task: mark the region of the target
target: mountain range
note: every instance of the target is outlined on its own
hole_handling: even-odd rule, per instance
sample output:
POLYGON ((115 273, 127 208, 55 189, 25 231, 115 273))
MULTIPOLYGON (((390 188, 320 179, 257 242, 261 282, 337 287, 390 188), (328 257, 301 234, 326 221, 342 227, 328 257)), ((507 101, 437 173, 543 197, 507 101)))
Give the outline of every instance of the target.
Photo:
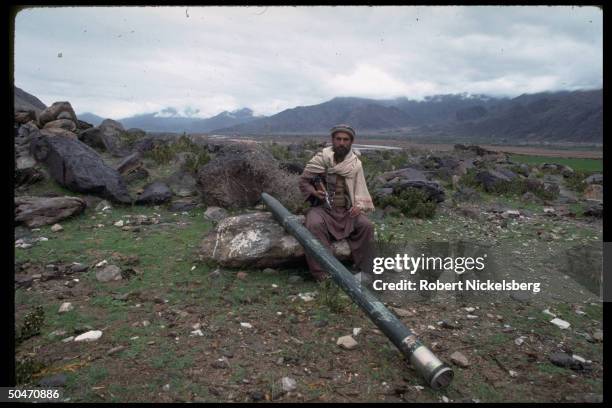
MULTIPOLYGON (((349 123, 361 134, 380 136, 422 138, 428 140, 476 140, 490 142, 558 142, 603 143, 603 93, 601 89, 592 90, 546 92, 520 95, 514 98, 495 97, 479 94, 452 94, 428 96, 421 100, 412 100, 405 97, 392 99, 373 99, 350 97, 337 97, 320 104, 291 108, 270 116, 254 116, 252 109, 244 108, 230 112, 226 111, 209 118, 201 118, 180 116, 174 108, 167 108, 159 112, 136 115, 118 120, 126 128, 138 128, 151 132, 204 133, 238 135, 325 135, 331 127, 340 123, 349 123)), ((15 107, 43 109, 45 105, 37 98, 15 86, 15 107)), ((91 113, 79 113, 78 118, 97 126, 104 118, 91 113)))

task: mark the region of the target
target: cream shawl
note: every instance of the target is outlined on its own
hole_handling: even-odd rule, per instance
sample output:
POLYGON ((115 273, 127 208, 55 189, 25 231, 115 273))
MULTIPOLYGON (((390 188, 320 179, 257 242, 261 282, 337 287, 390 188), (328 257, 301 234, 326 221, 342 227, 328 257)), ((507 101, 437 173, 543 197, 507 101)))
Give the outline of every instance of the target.
POLYGON ((367 187, 361 162, 358 157, 359 152, 352 149, 347 155, 343 161, 339 163, 334 163, 334 153, 332 147, 330 146, 317 153, 307 164, 305 168, 306 171, 317 174, 321 173, 338 174, 346 179, 346 184, 350 199, 352 204, 363 211, 374 211, 374 206, 367 187))

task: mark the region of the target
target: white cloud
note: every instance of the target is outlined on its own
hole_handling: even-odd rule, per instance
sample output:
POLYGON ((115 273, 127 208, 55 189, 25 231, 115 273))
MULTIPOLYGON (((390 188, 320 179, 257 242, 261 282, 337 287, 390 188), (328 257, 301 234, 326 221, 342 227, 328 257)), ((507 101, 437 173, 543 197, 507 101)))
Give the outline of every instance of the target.
POLYGON ((602 11, 593 7, 428 7, 424 6, 346 7, 190 7, 59 7, 26 9, 18 14, 15 24, 15 84, 49 104, 58 100, 69 100, 77 112, 91 111, 102 116, 117 118, 174 107, 181 114, 208 117, 223 111, 249 107, 257 114, 269 115, 288 108, 319 103, 337 96, 357 96, 377 98, 404 96, 415 98, 438 93, 468 92, 514 96, 527 92, 601 86, 603 77, 602 11))

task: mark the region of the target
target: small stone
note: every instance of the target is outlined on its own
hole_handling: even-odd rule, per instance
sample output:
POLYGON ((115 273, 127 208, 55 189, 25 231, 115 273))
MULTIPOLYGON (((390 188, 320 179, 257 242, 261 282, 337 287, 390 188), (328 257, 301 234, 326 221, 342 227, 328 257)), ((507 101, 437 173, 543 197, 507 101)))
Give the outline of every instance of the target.
POLYGON ((125 349, 125 346, 120 346, 114 347, 109 350, 108 350, 106 354, 109 356, 121 351, 125 349))
POLYGON ((450 360, 455 364, 463 368, 465 368, 469 367, 469 362, 466 356, 461 353, 461 352, 457 351, 453 353, 452 353, 450 357, 450 360))
POLYGON ((66 331, 61 329, 58 329, 54 331, 50 333, 49 332, 49 336, 53 337, 57 337, 62 336, 66 334, 66 331))
POLYGON ((561 329, 566 329, 570 327, 570 323, 561 319, 557 318, 554 318, 549 322, 555 325, 561 329))
POLYGON ((98 268, 104 266, 108 264, 107 260, 102 260, 104 261, 101 261, 94 266, 98 268))
POLYGON ((517 346, 519 346, 523 344, 524 342, 525 337, 523 336, 522 336, 518 338, 514 341, 517 346))
POLYGON ((63 231, 63 227, 59 224, 55 224, 51 227, 51 231, 54 232, 58 232, 63 231))
POLYGON ((390 307, 391 310, 399 317, 411 317, 415 314, 410 311, 405 309, 393 307, 390 307))
POLYGON ((308 292, 304 293, 299 293, 298 296, 301 299, 305 302, 308 302, 313 301, 316 295, 316 293, 314 292, 308 292))
POLYGON ((97 330, 93 330, 84 333, 80 335, 75 338, 74 339, 75 342, 86 341, 94 341, 99 339, 102 335, 102 331, 97 330))
POLYGON ((96 277, 98 281, 103 282, 117 281, 122 279, 121 270, 120 268, 114 265, 108 265, 103 269, 96 272, 96 277))
POLYGON ((150 324, 151 323, 147 320, 143 320, 145 321, 142 321, 142 326, 144 327, 148 327, 150 324))
POLYGON ((509 375, 514 378, 518 376, 518 372, 517 372, 513 370, 509 370, 509 375))
POLYGON ((120 227, 123 227, 124 225, 124 221, 122 220, 120 220, 116 222, 115 221, 114 226, 120 227))
POLYGON ((65 302, 63 303, 62 303, 58 311, 58 313, 63 313, 68 312, 74 309, 73 305, 69 302, 65 302))
POLYGON ((170 389, 170 384, 165 384, 162 388, 163 391, 168 392, 170 389))
POLYGON ((461 327, 461 325, 456 322, 449 321, 445 320, 442 321, 438 323, 442 328, 449 329, 460 329, 461 327))
POLYGON ((476 309, 473 307, 465 307, 464 310, 469 313, 471 313, 475 311, 476 309))
POLYGON ((62 342, 65 343, 71 342, 74 341, 75 337, 74 336, 70 336, 68 337, 63 339, 62 342))
POLYGON ((211 365, 214 368, 218 368, 223 369, 228 368, 230 367, 229 360, 226 358, 228 357, 221 357, 213 362, 211 365))
POLYGON ((38 382, 39 387, 49 388, 53 388, 64 387, 65 385, 67 380, 67 376, 64 374, 60 373, 52 376, 46 377, 42 379, 38 382))
POLYGON ((598 342, 603 342, 603 331, 599 329, 595 331, 592 336, 593 339, 598 342))
POLYGON ((358 346, 358 345, 357 341, 350 335, 346 335, 348 336, 343 336, 338 338, 336 344, 340 346, 345 349, 349 350, 353 349, 358 346))
POLYGON ((88 266, 80 263, 73 263, 70 267, 70 271, 73 273, 78 273, 86 271, 88 268, 88 266))
POLYGON ((472 319, 470 320, 478 319, 478 316, 469 314, 465 316, 467 317, 465 318, 472 319))
POLYGON ((353 336, 355 336, 359 335, 362 330, 361 328, 353 328, 353 336))
POLYGON ((450 401, 448 397, 444 396, 441 397, 441 398, 444 403, 448 403, 450 401))
POLYGON ((243 322, 240 323, 241 327, 250 329, 254 327, 249 323, 243 322))
POLYGON ((293 379, 289 377, 283 377, 281 380, 282 389, 286 392, 290 392, 294 391, 297 387, 297 382, 293 379))
POLYGON ((549 309, 544 309, 546 310, 541 311, 545 314, 549 315, 553 317, 556 317, 556 315, 552 313, 551 313, 549 309))
POLYGON ((198 330, 191 331, 190 336, 203 336, 203 331, 202 333, 201 329, 196 329, 198 330))

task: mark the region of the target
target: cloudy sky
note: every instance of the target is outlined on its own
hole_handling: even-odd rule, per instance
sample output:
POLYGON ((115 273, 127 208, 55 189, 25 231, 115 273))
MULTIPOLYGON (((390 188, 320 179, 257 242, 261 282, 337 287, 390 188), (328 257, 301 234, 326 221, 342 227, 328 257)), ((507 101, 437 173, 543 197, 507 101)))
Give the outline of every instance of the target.
POLYGON ((547 6, 539 7, 458 6, 438 7, 395 6, 391 7, 287 7, 79 7, 31 8, 20 11, 15 20, 14 69, 15 85, 36 96, 48 105, 59 100, 69 100, 77 113, 89 112, 116 119, 142 113, 156 112, 171 107, 186 115, 209 117, 222 111, 248 107, 258 114, 270 115, 288 108, 317 104, 339 95, 378 98, 407 97, 416 100, 428 95, 462 92, 509 96, 551 90, 601 88, 603 78, 602 11, 594 7, 547 6))

